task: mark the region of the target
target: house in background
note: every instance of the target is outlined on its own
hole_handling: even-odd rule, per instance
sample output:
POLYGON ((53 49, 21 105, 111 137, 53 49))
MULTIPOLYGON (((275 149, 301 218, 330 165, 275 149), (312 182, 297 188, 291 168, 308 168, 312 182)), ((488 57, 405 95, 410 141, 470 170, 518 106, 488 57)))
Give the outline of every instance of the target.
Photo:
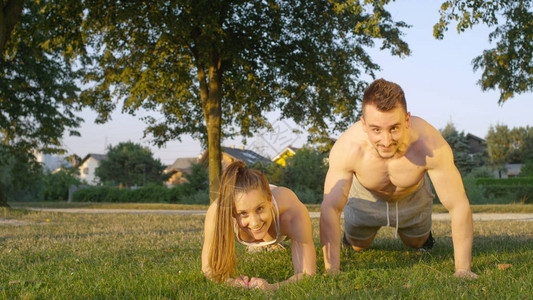
POLYGON ((40 163, 45 171, 52 172, 57 169, 62 168, 67 168, 72 166, 72 163, 67 160, 66 156, 62 155, 54 154, 46 154, 41 152, 37 152, 35 153, 34 153, 36 161, 40 163))
POLYGON ((474 135, 470 133, 466 134, 466 136, 469 146, 469 154, 473 159, 475 155, 477 155, 481 153, 487 148, 485 140, 474 135))
POLYGON ((90 153, 84 157, 82 160, 78 168, 79 170, 79 178, 85 182, 90 185, 95 185, 99 182, 95 175, 95 170, 100 166, 100 162, 107 157, 105 154, 98 154, 90 153))
POLYGON ((296 152, 299 148, 292 147, 292 145, 290 145, 284 149, 280 152, 273 158, 272 159, 273 162, 284 167, 286 166, 286 160, 291 157, 295 155, 296 152))
POLYGON ((175 185, 184 183, 188 182, 184 175, 186 174, 190 174, 191 168, 193 164, 198 162, 199 158, 178 158, 174 163, 166 168, 163 172, 166 174, 171 174, 171 176, 165 183, 166 187, 171 187, 175 185))
MULTIPOLYGON (((252 165, 259 162, 266 164, 271 164, 272 161, 260 155, 255 152, 250 150, 244 149, 244 147, 237 148, 233 147, 221 147, 222 157, 222 170, 225 170, 226 167, 233 162, 239 160, 244 162, 248 166, 252 165)), ((208 166, 209 156, 209 151, 207 150, 200 156, 199 162, 204 163, 208 166)))

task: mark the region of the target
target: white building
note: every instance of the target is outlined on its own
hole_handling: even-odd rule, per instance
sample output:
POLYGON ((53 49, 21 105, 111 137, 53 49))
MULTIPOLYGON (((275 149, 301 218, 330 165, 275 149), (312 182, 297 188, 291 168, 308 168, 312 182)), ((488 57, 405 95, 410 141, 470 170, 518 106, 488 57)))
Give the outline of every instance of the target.
POLYGON ((79 178, 85 182, 90 185, 94 185, 98 184, 99 179, 95 175, 95 170, 100 166, 100 162, 106 158, 106 154, 98 154, 90 153, 82 160, 79 166, 79 178))
POLYGON ((64 155, 52 154, 45 154, 41 152, 36 152, 35 155, 36 161, 40 163, 45 171, 52 171, 58 169, 56 168, 65 167, 71 167, 72 163, 68 162, 65 156, 64 155))

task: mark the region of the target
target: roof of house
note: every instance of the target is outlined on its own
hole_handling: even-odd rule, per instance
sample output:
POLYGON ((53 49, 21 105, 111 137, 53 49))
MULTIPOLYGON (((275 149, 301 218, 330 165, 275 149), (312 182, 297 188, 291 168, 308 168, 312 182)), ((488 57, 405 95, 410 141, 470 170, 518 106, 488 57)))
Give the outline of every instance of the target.
POLYGON ((243 149, 227 147, 221 147, 222 152, 224 152, 229 155, 233 156, 235 158, 244 162, 245 164, 250 165, 259 162, 272 163, 269 159, 262 156, 253 151, 247 149, 243 149))
POLYGON ((107 158, 107 155, 105 154, 101 154, 89 153, 83 158, 80 164, 81 165, 87 160, 91 157, 96 160, 99 161, 101 161, 107 158))
POLYGON ((297 153, 295 152, 301 148, 292 147, 294 146, 290 145, 289 145, 281 151, 274 157, 273 156, 272 161, 275 161, 282 157, 284 153, 288 152, 297 153))
POLYGON ((485 141, 485 140, 470 133, 467 133, 466 138, 469 138, 477 141, 481 143, 484 143, 485 141))
MULTIPOLYGON (((241 148, 227 147, 221 147, 221 152, 234 158, 242 161, 247 165, 251 165, 258 162, 263 162, 268 164, 273 163, 269 159, 262 156, 253 151, 241 148)), ((200 159, 201 162, 208 163, 208 156, 209 151, 207 149, 202 155, 200 159)))
POLYGON ((197 162, 199 158, 194 157, 192 158, 177 158, 172 165, 168 166, 165 170, 167 173, 179 170, 182 170, 190 168, 192 164, 197 162))

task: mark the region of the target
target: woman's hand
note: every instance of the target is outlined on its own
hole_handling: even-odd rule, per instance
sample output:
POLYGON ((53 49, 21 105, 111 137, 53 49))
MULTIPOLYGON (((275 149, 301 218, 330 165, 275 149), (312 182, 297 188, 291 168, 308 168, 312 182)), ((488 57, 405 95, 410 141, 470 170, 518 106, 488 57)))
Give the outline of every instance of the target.
POLYGON ((248 276, 240 276, 233 279, 229 279, 228 282, 231 286, 236 287, 240 287, 249 288, 250 282, 248 276))
POLYGON ((271 284, 269 284, 266 280, 261 278, 257 278, 253 277, 249 282, 249 288, 254 289, 260 289, 264 291, 273 291, 278 289, 279 285, 271 284))

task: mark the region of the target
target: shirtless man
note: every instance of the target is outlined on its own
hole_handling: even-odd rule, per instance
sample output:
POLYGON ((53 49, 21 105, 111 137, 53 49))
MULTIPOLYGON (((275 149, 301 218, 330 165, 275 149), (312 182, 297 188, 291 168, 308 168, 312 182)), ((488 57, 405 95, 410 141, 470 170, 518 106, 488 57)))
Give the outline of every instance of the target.
POLYGON ((332 148, 329 159, 329 169, 325 180, 324 197, 321 207, 320 226, 320 235, 326 271, 332 274, 340 273, 340 247, 341 241, 340 216, 343 209, 345 228, 343 242, 349 245, 356 251, 364 250, 370 246, 380 226, 394 226, 398 235, 406 246, 418 249, 432 247, 431 226, 432 195, 426 172, 428 173, 441 202, 450 213, 455 262, 455 276, 460 277, 476 278, 478 276, 471 272, 471 257, 473 238, 473 223, 471 209, 466 195, 461 177, 454 163, 452 150, 440 133, 424 120, 407 112, 405 97, 401 87, 394 83, 380 79, 375 81, 365 90, 363 98, 363 116, 340 137, 332 148))

